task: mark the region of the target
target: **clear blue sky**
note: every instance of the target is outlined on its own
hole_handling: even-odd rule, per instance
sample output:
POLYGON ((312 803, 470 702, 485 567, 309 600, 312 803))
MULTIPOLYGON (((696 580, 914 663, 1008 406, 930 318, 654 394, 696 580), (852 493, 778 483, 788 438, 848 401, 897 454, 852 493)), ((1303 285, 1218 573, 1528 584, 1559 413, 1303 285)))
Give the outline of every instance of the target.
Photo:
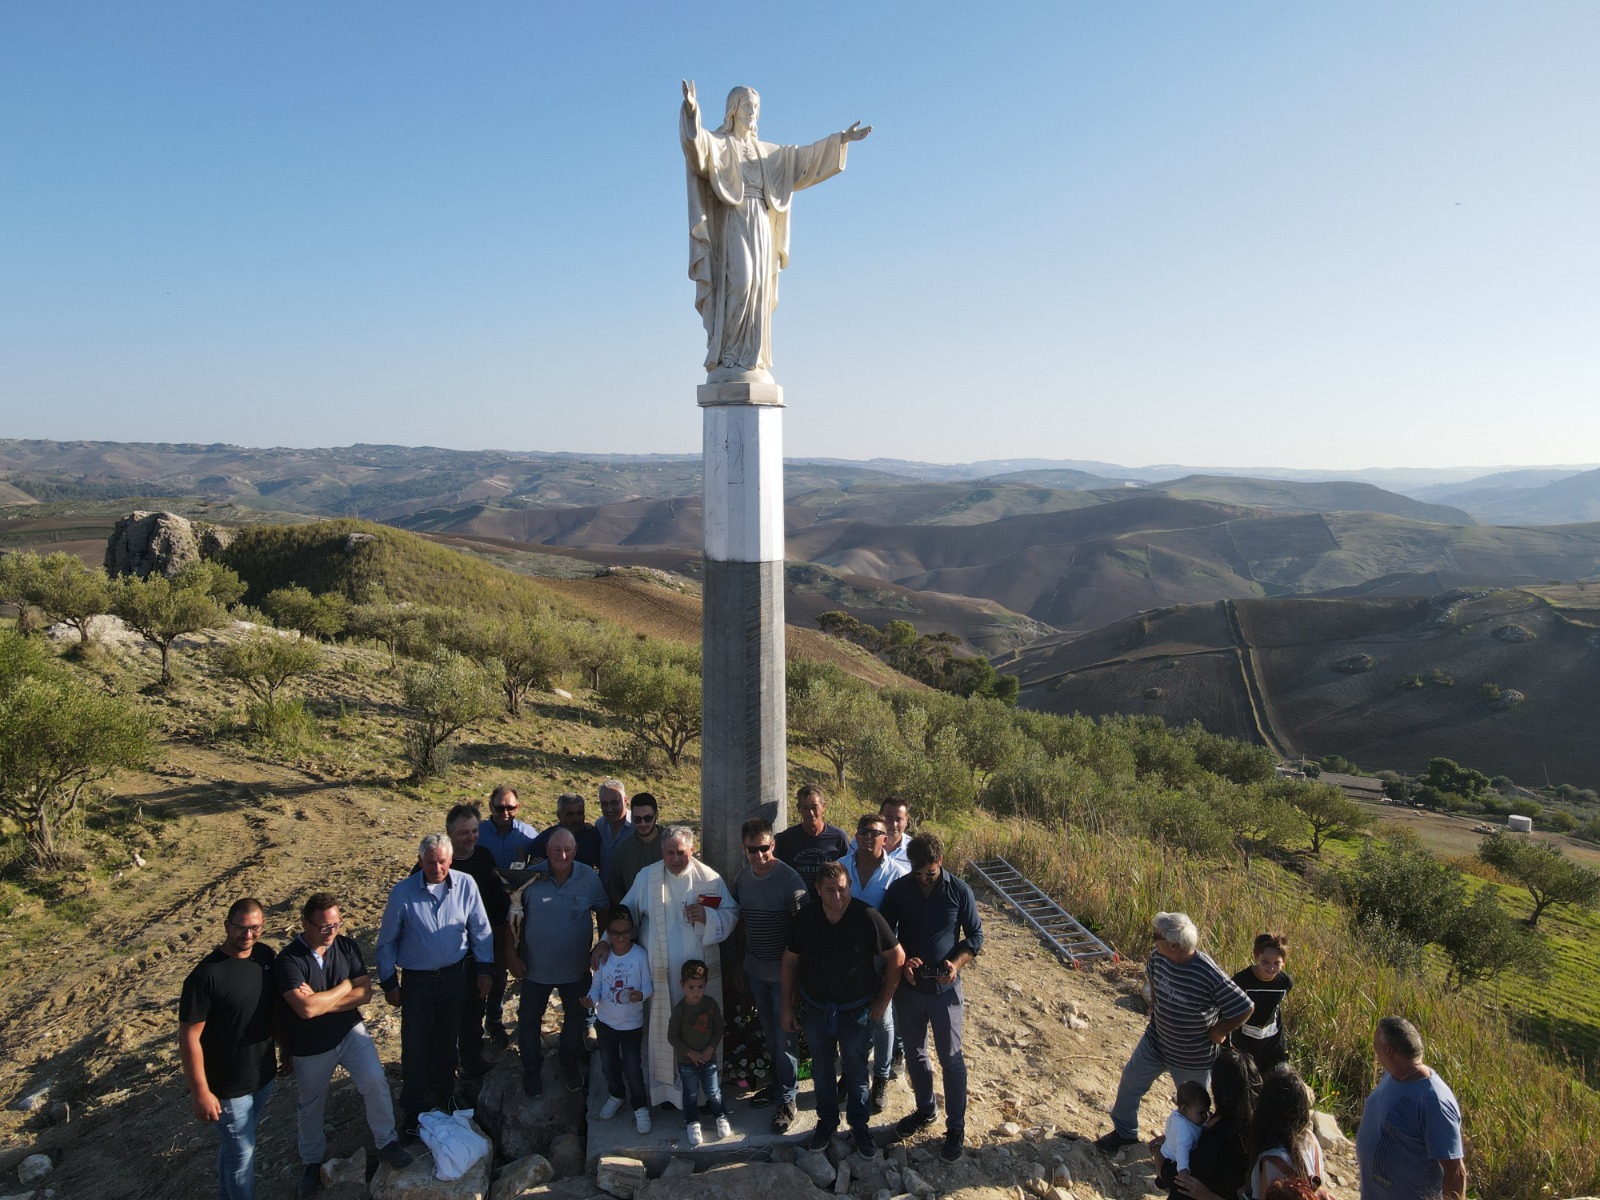
POLYGON ((698 450, 702 336, 687 275, 684 170, 675 132, 680 77, 695 77, 708 111, 738 82, 761 90, 765 139, 806 143, 860 118, 876 126, 843 175, 799 196, 774 341, 790 454, 961 461, 1016 456, 1309 467, 1570 462, 1595 458, 1600 432, 1600 3, 1551 2, 853 4, 569 4, 388 0, 10 2, 0 12, 0 436, 327 445, 366 442, 617 452, 698 450))

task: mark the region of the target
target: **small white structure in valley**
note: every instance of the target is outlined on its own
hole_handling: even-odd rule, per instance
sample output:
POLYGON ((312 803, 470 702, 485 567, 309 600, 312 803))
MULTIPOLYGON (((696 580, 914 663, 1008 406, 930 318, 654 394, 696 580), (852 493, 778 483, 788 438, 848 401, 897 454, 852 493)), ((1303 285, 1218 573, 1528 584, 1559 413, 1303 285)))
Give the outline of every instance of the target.
POLYGON ((1533 822, 1530 816, 1514 814, 1508 817, 1508 827, 1511 832, 1530 833, 1533 828, 1533 822))

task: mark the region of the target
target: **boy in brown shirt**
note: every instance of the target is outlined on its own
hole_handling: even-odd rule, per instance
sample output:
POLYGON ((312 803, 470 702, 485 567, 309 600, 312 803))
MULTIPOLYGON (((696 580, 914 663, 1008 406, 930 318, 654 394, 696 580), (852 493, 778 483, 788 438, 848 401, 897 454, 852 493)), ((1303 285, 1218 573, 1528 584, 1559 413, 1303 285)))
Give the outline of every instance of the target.
POLYGON ((680 975, 683 996, 673 1008, 668 1027, 668 1039, 675 1052, 689 1146, 699 1146, 704 1140, 699 1119, 698 1095, 703 1086, 714 1117, 718 1139, 732 1135, 719 1085, 718 1053, 724 1030, 722 1014, 716 1000, 706 994, 708 975, 707 965, 697 958, 683 962, 680 975))

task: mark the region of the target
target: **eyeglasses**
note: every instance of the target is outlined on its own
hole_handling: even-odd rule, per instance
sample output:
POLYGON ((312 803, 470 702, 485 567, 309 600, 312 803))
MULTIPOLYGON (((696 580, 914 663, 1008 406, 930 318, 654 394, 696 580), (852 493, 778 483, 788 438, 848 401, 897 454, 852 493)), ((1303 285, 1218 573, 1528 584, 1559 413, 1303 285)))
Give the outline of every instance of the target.
POLYGON ((632 925, 618 929, 608 929, 609 936, 613 938, 632 938, 634 934, 634 930, 632 925))
POLYGON ((937 867, 928 867, 913 871, 912 873, 915 878, 925 881, 931 881, 936 880, 939 876, 941 870, 937 867))
POLYGON ((859 829, 857 835, 858 839, 865 838, 883 838, 887 836, 886 830, 875 828, 859 829))
POLYGON ((329 923, 312 925, 309 927, 317 932, 325 934, 338 930, 342 925, 342 921, 329 923))
POLYGON ((774 849, 775 843, 764 843, 766 844, 752 845, 746 844, 744 848, 747 856, 764 856, 770 854, 774 849))
POLYGON ((518 810, 519 805, 491 805, 492 811, 498 812, 513 813, 518 810))
POLYGON ((633 820, 636 825, 651 824, 656 822, 657 818, 655 814, 646 815, 635 812, 633 816, 633 820))
POLYGON ((226 924, 241 933, 256 936, 260 936, 264 930, 264 924, 244 925, 229 921, 226 924))

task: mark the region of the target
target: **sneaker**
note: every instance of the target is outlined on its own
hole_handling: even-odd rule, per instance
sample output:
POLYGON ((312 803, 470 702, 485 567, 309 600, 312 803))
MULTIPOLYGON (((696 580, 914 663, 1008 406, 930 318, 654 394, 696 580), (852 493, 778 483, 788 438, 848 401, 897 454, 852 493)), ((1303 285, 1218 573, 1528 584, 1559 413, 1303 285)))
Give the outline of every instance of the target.
POLYGON ((935 1109, 925 1112, 915 1111, 900 1119, 896 1126, 896 1132, 902 1137, 910 1137, 923 1131, 933 1124, 937 1114, 935 1109))
POLYGON ((577 1092, 583 1090, 584 1082, 579 1068, 575 1065, 562 1067, 562 1076, 564 1084, 569 1092, 577 1092))
POLYGON ((312 1163, 304 1166, 297 1188, 297 1197, 301 1200, 314 1195, 322 1190, 321 1163, 312 1163))
POLYGON ((609 1120, 616 1116, 624 1104, 624 1098, 616 1096, 609 1096, 601 1109, 598 1117, 602 1120, 609 1120))
POLYGON ((704 1141, 701 1125, 697 1122, 691 1122, 687 1124, 687 1140, 690 1147, 699 1147, 704 1141))
POLYGON ((959 1161, 963 1154, 963 1145, 964 1137, 962 1133, 954 1131, 947 1131, 942 1144, 939 1155, 941 1161, 947 1164, 951 1164, 959 1161))
POLYGON ((852 1131, 852 1139, 855 1150, 864 1160, 872 1160, 878 1157, 879 1150, 869 1130, 863 1128, 852 1131))
POLYGON ((787 1133, 796 1118, 796 1105, 791 1101, 785 1101, 777 1106, 772 1119, 771 1130, 774 1134, 782 1135, 787 1133))
POLYGON ((381 1160, 395 1170, 402 1170, 410 1165, 414 1160, 413 1155, 403 1148, 398 1139, 377 1151, 381 1160))
POLYGON ((1113 1131, 1106 1134, 1094 1140, 1093 1144, 1101 1152, 1108 1155, 1114 1155, 1117 1151, 1126 1146, 1137 1144, 1140 1140, 1136 1137, 1126 1138, 1113 1131))
POLYGON ((718 1116, 715 1120, 715 1128, 718 1139, 725 1139, 730 1137, 732 1133, 730 1124, 726 1116, 718 1116))
POLYGON ((875 1078, 871 1084, 870 1097, 870 1110, 873 1115, 881 1114, 886 1108, 888 1086, 889 1080, 882 1078, 875 1078))
POLYGON ((776 1092, 775 1085, 767 1085, 753 1094, 749 1102, 752 1108, 760 1108, 770 1106, 775 1102, 776 1092))
POLYGON ((826 1124, 819 1122, 815 1128, 807 1145, 808 1149, 814 1151, 825 1151, 830 1144, 837 1128, 837 1124, 826 1124))
POLYGON ((635 1110, 634 1114, 637 1132, 641 1134, 650 1133, 652 1126, 651 1114, 648 1107, 642 1107, 635 1110))

